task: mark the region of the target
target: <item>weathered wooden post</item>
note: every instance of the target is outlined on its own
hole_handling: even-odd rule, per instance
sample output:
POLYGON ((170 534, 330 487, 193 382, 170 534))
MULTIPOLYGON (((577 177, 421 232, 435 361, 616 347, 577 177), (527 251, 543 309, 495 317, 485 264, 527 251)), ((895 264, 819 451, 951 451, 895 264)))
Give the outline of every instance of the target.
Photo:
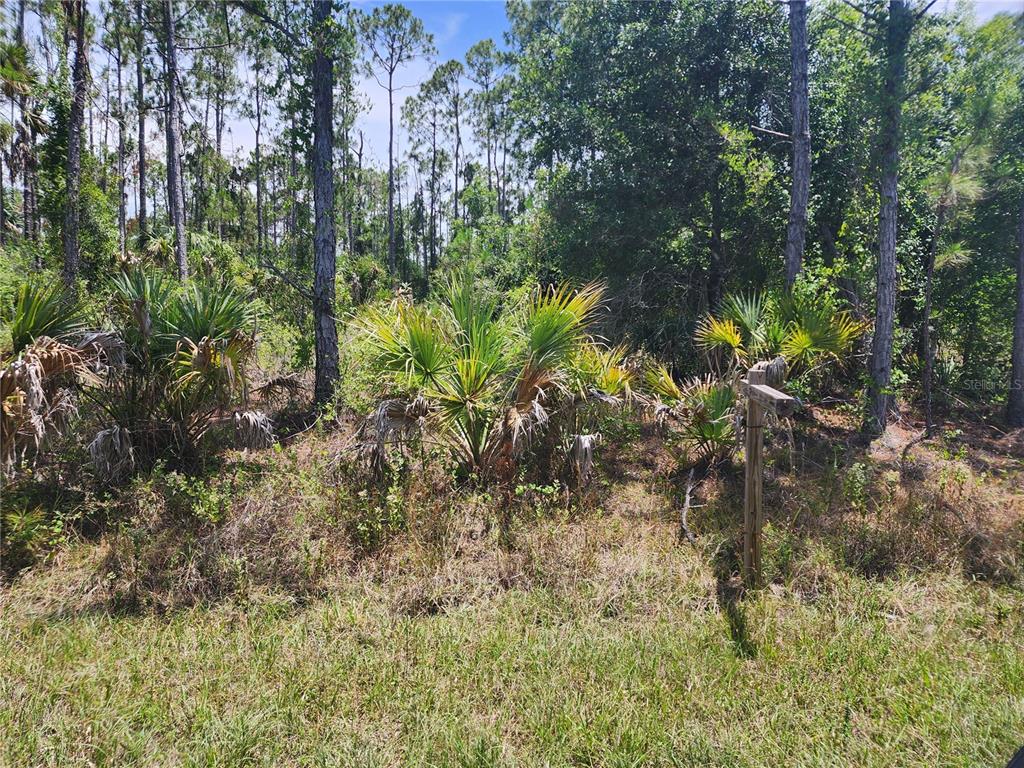
POLYGON ((744 582, 749 586, 758 586, 761 581, 761 536, 763 525, 762 490, 763 480, 762 456, 763 448, 763 429, 766 413, 773 413, 783 417, 792 414, 798 408, 798 400, 774 388, 770 384, 781 384, 786 362, 778 357, 775 361, 758 363, 749 369, 746 378, 741 381, 741 391, 746 395, 747 401, 745 420, 745 475, 743 573, 744 582))

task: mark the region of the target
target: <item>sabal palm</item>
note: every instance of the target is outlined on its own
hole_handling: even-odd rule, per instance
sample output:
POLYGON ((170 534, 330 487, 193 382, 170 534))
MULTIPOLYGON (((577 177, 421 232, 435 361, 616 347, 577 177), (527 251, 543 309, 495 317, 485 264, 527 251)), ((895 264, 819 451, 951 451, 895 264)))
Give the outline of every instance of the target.
POLYGON ((21 285, 18 290, 13 307, 7 318, 12 339, 12 352, 15 356, 36 340, 43 337, 61 339, 84 329, 84 322, 80 310, 58 282, 45 283, 37 281, 31 281, 21 285))
MULTIPOLYGON (((531 434, 546 424, 561 394, 563 402, 571 401, 571 382, 588 374, 577 363, 602 353, 588 331, 603 297, 603 288, 593 283, 575 291, 566 286, 536 291, 522 307, 501 314, 495 300, 482 297, 472 279, 463 274, 450 280, 440 306, 426 307, 397 303, 388 310, 369 313, 363 324, 376 351, 378 364, 433 404, 434 433, 451 448, 461 465, 472 472, 492 472, 507 477, 531 434)), ((605 380, 590 382, 593 387, 617 381, 618 394, 627 375, 622 371, 608 372, 609 365, 604 366, 605 380)))
POLYGON ((780 354, 786 358, 790 371, 805 371, 824 359, 839 360, 866 328, 848 312, 837 308, 828 297, 810 298, 800 294, 788 294, 780 298, 755 294, 733 294, 725 298, 718 313, 706 315, 698 326, 695 338, 698 347, 707 353, 712 364, 720 374, 733 366, 746 367, 761 359, 767 359, 780 354))
POLYGON ((238 396, 245 396, 247 385, 246 369, 254 350, 255 315, 250 302, 226 286, 194 286, 176 294, 160 274, 136 269, 121 275, 113 281, 114 311, 119 330, 128 347, 129 366, 124 367, 116 384, 131 394, 118 400, 119 415, 130 421, 140 418, 172 421, 189 441, 198 440, 208 428, 212 414, 238 396))

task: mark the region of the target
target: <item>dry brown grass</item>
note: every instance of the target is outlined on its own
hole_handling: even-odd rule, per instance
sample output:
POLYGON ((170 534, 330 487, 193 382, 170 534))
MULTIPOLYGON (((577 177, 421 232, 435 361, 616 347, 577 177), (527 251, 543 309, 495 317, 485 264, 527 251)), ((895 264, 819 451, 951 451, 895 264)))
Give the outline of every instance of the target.
MULTIPOLYGON (((381 592, 397 614, 429 615, 484 601, 507 590, 543 590, 555 595, 587 591, 603 612, 655 610, 637 596, 664 593, 659 583, 678 579, 691 583, 694 606, 731 592, 741 515, 742 483, 737 464, 720 466, 698 486, 689 525, 698 535, 696 548, 679 544, 678 517, 685 480, 672 470, 672 449, 648 426, 631 445, 613 443, 598 459, 595 477, 581 493, 528 489, 511 500, 511 531, 499 531, 506 501, 453 480, 438 459, 412 457, 413 465, 389 483, 375 483, 360 472, 352 425, 303 433, 281 451, 227 454, 219 473, 204 482, 165 477, 137 483, 119 494, 117 517, 59 588, 60 576, 32 580, 53 585, 58 596, 40 603, 79 611, 99 607, 162 611, 228 599, 245 601, 268 591, 302 603, 352 581, 381 592)), ((821 599, 850 573, 876 577, 908 570, 950 572, 1007 583, 1020 580, 1024 513, 1020 462, 1003 458, 998 479, 981 467, 994 460, 984 445, 935 442, 916 445, 901 464, 899 445, 881 450, 838 437, 827 418, 798 426, 796 470, 791 470, 787 439, 770 440, 766 497, 766 571, 768 580, 809 600, 821 599)), ((66 554, 41 572, 67 567, 66 554)))

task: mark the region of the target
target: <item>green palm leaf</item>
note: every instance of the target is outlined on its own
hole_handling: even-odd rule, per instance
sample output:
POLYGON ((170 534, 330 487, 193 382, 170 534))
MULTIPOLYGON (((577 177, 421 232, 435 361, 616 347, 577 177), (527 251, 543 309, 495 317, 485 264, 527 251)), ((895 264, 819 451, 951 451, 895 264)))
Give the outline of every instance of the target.
POLYGON ((19 287, 9 319, 13 353, 18 354, 37 339, 46 336, 56 339, 61 339, 80 331, 84 328, 84 319, 80 310, 58 281, 47 283, 29 281, 19 287))

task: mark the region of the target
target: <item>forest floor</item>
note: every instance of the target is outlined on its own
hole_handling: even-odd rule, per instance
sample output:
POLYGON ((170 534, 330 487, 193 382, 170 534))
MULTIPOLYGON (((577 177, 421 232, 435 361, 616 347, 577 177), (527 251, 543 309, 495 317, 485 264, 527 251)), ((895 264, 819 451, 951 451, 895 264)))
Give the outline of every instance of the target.
POLYGON ((380 492, 404 509, 400 525, 387 513, 367 521, 366 489, 351 488, 339 457, 351 442, 351 430, 309 430, 278 451, 226 455, 201 488, 170 477, 138 484, 117 502, 128 511, 118 529, 67 544, 0 590, 0 765, 436 766, 1003 766, 1024 740, 1024 435, 1004 436, 975 421, 916 445, 914 425, 897 425, 871 444, 857 438, 849 412, 820 408, 769 439, 766 488, 766 588, 742 595, 734 573, 741 495, 740 465, 725 468, 699 485, 688 522, 697 542, 681 541, 678 516, 687 480, 675 468, 674 453, 653 427, 611 423, 589 491, 568 497, 555 488, 527 484, 518 489, 512 535, 499 536, 489 496, 433 476, 380 492), (212 520, 181 531, 179 498, 212 520))

